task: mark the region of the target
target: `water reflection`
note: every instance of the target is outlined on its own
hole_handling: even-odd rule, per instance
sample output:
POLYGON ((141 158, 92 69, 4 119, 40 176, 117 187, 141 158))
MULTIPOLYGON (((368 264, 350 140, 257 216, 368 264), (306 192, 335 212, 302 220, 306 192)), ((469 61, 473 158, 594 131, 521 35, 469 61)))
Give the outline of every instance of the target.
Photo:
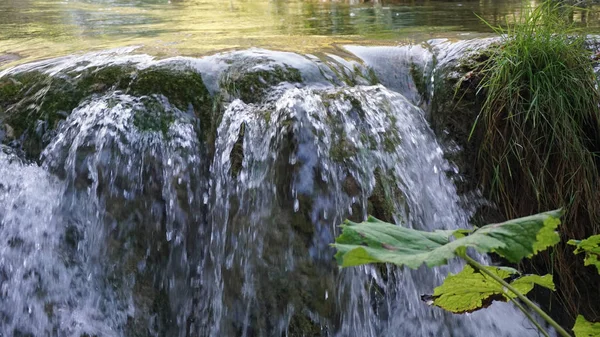
MULTIPOLYGON (((161 54, 201 53, 226 48, 245 48, 253 46, 300 51, 319 48, 336 43, 376 41, 380 43, 395 42, 408 38, 416 40, 439 36, 443 37, 489 32, 489 28, 473 14, 476 13, 492 24, 501 24, 511 15, 520 13, 524 6, 522 0, 483 0, 479 1, 427 0, 364 1, 276 0, 85 0, 1 0, 0 5, 0 53, 20 53, 27 57, 36 55, 40 57, 69 52, 136 44, 141 44, 161 54)), ((581 16, 577 19, 584 22, 589 15, 581 16)))

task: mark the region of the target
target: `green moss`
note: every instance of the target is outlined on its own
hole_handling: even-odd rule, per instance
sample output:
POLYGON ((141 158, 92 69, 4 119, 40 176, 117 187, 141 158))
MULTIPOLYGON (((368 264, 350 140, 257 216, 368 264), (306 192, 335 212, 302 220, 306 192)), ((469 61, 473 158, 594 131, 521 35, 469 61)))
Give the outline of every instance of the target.
POLYGON ((25 134, 29 136, 22 145, 34 157, 38 157, 42 147, 40 143, 43 132, 50 126, 56 125, 57 121, 64 118, 66 114, 60 110, 66 109, 72 99, 69 94, 57 94, 64 87, 68 87, 68 83, 63 78, 55 78, 38 71, 34 71, 26 73, 14 74, 3 80, 2 92, 0 104, 4 113, 4 122, 11 126, 14 138, 19 138, 25 134))
POLYGON ((427 95, 428 91, 427 86, 427 81, 425 77, 424 71, 421 66, 418 65, 412 62, 409 68, 409 72, 412 78, 416 88, 418 92, 422 95, 427 95))
POLYGON ((445 157, 460 167, 461 175, 466 179, 454 180, 459 194, 468 193, 479 188, 478 184, 480 177, 475 164, 478 157, 478 146, 482 139, 482 134, 479 129, 472 133, 472 127, 480 111, 485 97, 478 87, 483 76, 482 69, 482 61, 486 59, 488 52, 483 51, 476 53, 468 54, 461 58, 458 63, 439 70, 434 81, 439 84, 434 87, 433 99, 431 103, 430 123, 434 131, 443 143, 456 143, 464 150, 458 151, 446 152, 445 157))
POLYGON ((353 86, 357 85, 357 82, 352 72, 346 70, 346 68, 342 66, 337 67, 332 65, 331 69, 338 78, 344 83, 349 86, 353 86))
POLYGON ((366 77, 370 84, 373 85, 379 84, 380 82, 375 72, 372 68, 369 68, 367 72, 367 73, 366 77))
POLYGON ((364 116, 364 112, 362 108, 362 103, 357 99, 353 96, 347 95, 349 96, 345 96, 346 100, 347 98, 348 100, 352 106, 353 109, 356 109, 360 116, 362 117, 364 116))
POLYGON ((288 66, 275 65, 270 69, 240 69, 233 67, 221 78, 221 88, 230 96, 241 99, 246 103, 257 103, 263 100, 269 88, 284 82, 295 83, 301 83, 303 80, 299 70, 288 66))
POLYGON ((163 105, 155 99, 146 97, 148 98, 143 99, 144 109, 136 110, 133 121, 134 125, 141 131, 149 131, 160 132, 166 137, 170 126, 175 119, 171 111, 166 111, 163 105))
POLYGON ((79 72, 62 73, 53 76, 37 71, 14 74, 0 80, 0 108, 5 114, 5 122, 11 126, 14 132, 14 137, 18 139, 25 136, 21 145, 31 157, 37 158, 42 147, 41 141, 44 132, 54 129, 60 121, 67 117, 75 107, 79 105, 81 101, 90 95, 117 86, 125 86, 131 67, 112 66, 103 68, 89 68, 79 72))
POLYGON ((271 123, 271 121, 272 111, 268 110, 267 110, 265 111, 264 111, 263 115, 267 124, 267 125, 271 123))
POLYGON ((289 336, 292 337, 318 336, 322 336, 322 330, 321 326, 317 323, 313 321, 305 314, 296 314, 291 317, 289 328, 289 336))
POLYGON ((243 152, 244 137, 246 124, 244 122, 241 126, 238 134, 238 138, 230 154, 231 170, 231 174, 232 178, 237 178, 243 167, 244 151, 243 152))
POLYGON ((0 80, 0 106, 4 105, 6 102, 16 99, 21 87, 14 79, 6 79, 0 80))
POLYGON ((393 137, 388 137, 384 136, 383 142, 384 150, 389 153, 395 152, 397 148, 399 145, 398 141, 393 139, 393 137))
POLYGON ((393 222, 394 218, 393 216, 396 212, 394 200, 400 201, 400 203, 404 203, 405 198, 401 190, 397 188, 396 184, 393 180, 389 179, 389 176, 382 173, 379 168, 375 170, 375 176, 376 184, 369 198, 368 197, 367 210, 368 214, 387 222, 393 222))
POLYGON ((181 70, 168 67, 151 67, 140 71, 130 86, 130 93, 138 96, 156 94, 161 94, 168 98, 171 104, 183 111, 188 111, 191 105, 200 116, 204 112, 212 109, 212 99, 206 88, 202 79, 201 75, 192 69, 185 69, 181 70))
MULTIPOLYGON (((168 98, 169 102, 183 111, 193 111, 201 119, 202 137, 212 147, 222 107, 218 102, 214 101, 203 83, 201 75, 191 68, 152 67, 140 70, 131 64, 88 68, 82 71, 68 71, 51 76, 38 71, 34 71, 10 75, 0 80, 0 118, 13 129, 14 139, 21 139, 21 146, 31 158, 38 158, 41 150, 45 145, 42 140, 45 133, 56 128, 59 122, 65 118, 85 99, 94 94, 100 94, 112 90, 122 90, 137 96, 149 96, 153 94, 161 94, 168 98)), ((165 133, 173 119, 153 108, 150 113, 136 115, 135 125, 141 129, 159 131, 165 133)))
POLYGON ((214 141, 219 118, 220 106, 214 102, 203 81, 202 76, 193 69, 187 68, 180 69, 162 66, 158 66, 141 70, 133 80, 129 89, 132 94, 139 96, 156 94, 160 94, 168 98, 169 102, 182 111, 188 111, 192 110, 201 122, 202 133, 201 137, 211 145, 214 141))
POLYGON ((383 139, 382 142, 384 150, 389 153, 392 153, 396 151, 400 145, 402 141, 398 135, 400 134, 397 128, 397 119, 394 115, 389 112, 391 110, 386 110, 389 123, 390 132, 385 132, 387 133, 382 134, 383 139))
POLYGON ((332 144, 329 154, 331 159, 337 162, 342 162, 347 159, 355 155, 358 150, 346 139, 347 137, 344 132, 336 142, 332 144))
POLYGON ((85 70, 80 74, 73 74, 79 77, 77 84, 77 87, 84 91, 84 95, 101 92, 112 89, 126 90, 138 70, 132 65, 112 65, 105 67, 99 67, 89 68, 85 70))

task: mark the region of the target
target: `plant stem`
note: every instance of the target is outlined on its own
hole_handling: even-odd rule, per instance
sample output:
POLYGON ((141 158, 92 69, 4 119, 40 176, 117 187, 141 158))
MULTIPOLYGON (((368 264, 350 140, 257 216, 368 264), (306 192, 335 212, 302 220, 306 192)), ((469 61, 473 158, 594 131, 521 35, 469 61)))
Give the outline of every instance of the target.
POLYGON ((517 300, 509 296, 504 291, 506 298, 510 298, 511 302, 517 307, 538 330, 540 332, 546 337, 550 337, 548 333, 535 319, 527 310, 527 309, 522 306, 517 300))
POLYGON ((461 254, 461 257, 471 266, 477 270, 485 274, 493 279, 514 294, 538 314, 552 326, 561 336, 566 337, 571 337, 571 335, 566 331, 555 321, 547 314, 535 304, 520 292, 505 281, 485 268, 485 267, 476 261, 465 254, 461 254))

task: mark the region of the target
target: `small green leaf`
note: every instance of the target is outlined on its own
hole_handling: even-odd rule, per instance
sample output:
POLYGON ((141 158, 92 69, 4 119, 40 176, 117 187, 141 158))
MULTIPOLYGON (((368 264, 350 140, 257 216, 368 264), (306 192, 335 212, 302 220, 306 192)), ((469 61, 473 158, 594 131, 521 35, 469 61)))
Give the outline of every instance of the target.
POLYGON ((572 330, 574 331, 575 337, 596 337, 600 336, 600 323, 593 323, 586 320, 582 315, 578 315, 574 326, 572 330))
POLYGON ((430 267, 446 264, 449 259, 466 252, 466 247, 472 247, 482 253, 495 252, 512 262, 516 263, 525 257, 529 257, 539 251, 558 242, 559 237, 555 230, 560 222, 559 218, 563 213, 559 210, 542 213, 497 224, 488 225, 472 231, 465 230, 425 232, 385 223, 370 216, 366 222, 356 223, 347 220, 342 226, 342 233, 333 245, 337 250, 335 257, 340 267, 347 267, 379 262, 395 264, 399 266, 407 266, 414 269, 424 264, 430 267))
POLYGON ((501 266, 497 266, 498 269, 506 271, 511 274, 520 274, 520 272, 516 269, 511 267, 501 266))
MULTIPOLYGON (((526 275, 515 280, 511 282, 511 285, 517 290, 523 294, 526 294, 532 290, 535 284, 546 288, 555 291, 555 286, 553 282, 553 276, 548 274, 543 276, 533 274, 531 275, 526 275)), ((511 293, 508 295, 516 297, 511 293)))
POLYGON ((548 248, 557 244, 560 242, 560 237, 556 231, 560 223, 560 219, 553 217, 549 217, 544 220, 544 225, 538 233, 536 238, 536 242, 534 246, 534 251, 533 255, 548 248))
POLYGON ((574 253, 578 254, 585 251, 585 256, 584 263, 586 266, 590 265, 594 265, 597 269, 600 275, 600 235, 595 235, 583 240, 569 240, 568 244, 576 246, 574 253))
MULTIPOLYGON (((493 300, 507 301, 503 294, 502 286, 492 279, 486 277, 482 274, 475 271, 472 267, 467 265, 462 271, 455 275, 451 274, 446 278, 443 284, 434 289, 433 300, 433 304, 444 309, 454 313, 459 313, 472 312, 480 309, 489 306, 493 300)), ((507 271, 491 267, 487 268, 503 279, 508 278, 511 274, 507 271)))
MULTIPOLYGON (((445 280, 443 284, 435 289, 433 296, 424 297, 432 301, 432 304, 454 313, 459 313, 472 312, 489 306, 494 301, 506 301, 515 295, 504 290, 502 285, 483 273, 474 270, 471 266, 467 265, 462 271, 455 275, 450 274, 445 280)), ((525 295, 532 290, 535 284, 554 290, 554 286, 551 275, 540 276, 538 275, 526 275, 513 280, 510 284, 525 295)), ((499 277, 503 279, 508 279, 514 275, 512 271, 502 268, 486 266, 485 268, 499 277)))

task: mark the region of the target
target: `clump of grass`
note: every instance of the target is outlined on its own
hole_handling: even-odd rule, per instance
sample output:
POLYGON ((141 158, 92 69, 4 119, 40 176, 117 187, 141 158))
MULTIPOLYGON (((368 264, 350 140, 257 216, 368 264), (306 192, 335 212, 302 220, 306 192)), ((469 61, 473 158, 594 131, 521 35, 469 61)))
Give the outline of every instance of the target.
MULTIPOLYGON (((479 89, 485 93, 485 100, 473 130, 481 137, 479 160, 483 181, 491 195, 509 219, 515 217, 564 206, 568 212, 563 233, 564 237, 584 237, 600 232, 600 225, 598 221, 600 193, 597 151, 600 147, 599 94, 590 53, 585 46, 585 37, 568 24, 558 4, 546 3, 526 13, 515 23, 503 28, 494 28, 502 37, 492 56, 483 66, 483 77, 479 89)), ((560 270, 565 263, 560 261, 562 254, 559 249, 554 255, 554 267, 561 279, 565 295, 576 297, 571 272, 560 270)), ((578 308, 568 308, 573 312, 578 308)))

